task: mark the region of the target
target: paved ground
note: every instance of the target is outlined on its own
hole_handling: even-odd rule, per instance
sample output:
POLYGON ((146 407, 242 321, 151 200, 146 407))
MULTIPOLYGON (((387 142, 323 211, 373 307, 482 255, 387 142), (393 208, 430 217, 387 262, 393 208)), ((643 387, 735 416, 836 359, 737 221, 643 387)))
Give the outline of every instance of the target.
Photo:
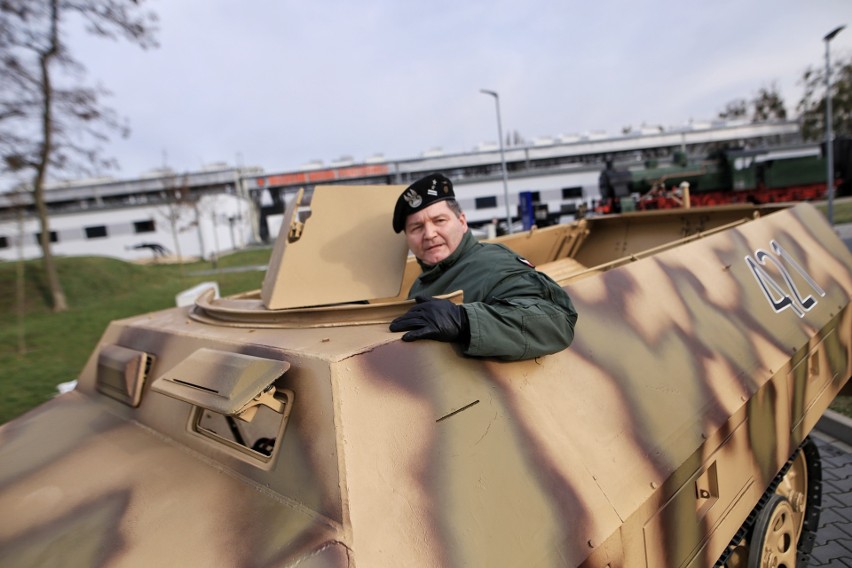
POLYGON ((852 445, 852 441, 847 434, 840 434, 843 440, 833 437, 822 429, 812 434, 819 447, 822 461, 823 493, 823 505, 817 537, 809 566, 825 568, 852 568, 852 445))
POLYGON ((848 248, 852 249, 852 224, 841 224, 834 226, 835 231, 838 235, 844 242, 848 248))
MULTIPOLYGON (((852 568, 852 426, 849 421, 841 418, 822 424, 813 435, 820 447, 823 470, 823 506, 817 538, 809 567, 852 568)), ((835 230, 848 247, 852 248, 852 224, 835 225, 835 230)))

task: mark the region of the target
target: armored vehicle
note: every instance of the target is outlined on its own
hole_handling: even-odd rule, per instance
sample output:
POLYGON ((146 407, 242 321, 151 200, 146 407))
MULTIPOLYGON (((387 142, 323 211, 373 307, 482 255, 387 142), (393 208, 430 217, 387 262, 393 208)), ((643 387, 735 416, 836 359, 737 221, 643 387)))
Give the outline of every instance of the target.
POLYGON ((406 292, 419 267, 407 258, 405 239, 391 230, 391 214, 400 186, 323 186, 291 202, 260 290, 223 298, 203 294, 194 304, 111 322, 79 377, 78 387, 0 428, 0 562, 1 566, 293 566, 304 567, 493 566, 675 567, 804 565, 819 516, 820 460, 808 433, 850 376, 852 256, 818 211, 808 204, 785 207, 733 206, 601 216, 500 238, 566 288, 580 314, 573 345, 560 353, 512 363, 466 357, 452 344, 431 341, 403 342, 387 323, 410 307, 406 292))

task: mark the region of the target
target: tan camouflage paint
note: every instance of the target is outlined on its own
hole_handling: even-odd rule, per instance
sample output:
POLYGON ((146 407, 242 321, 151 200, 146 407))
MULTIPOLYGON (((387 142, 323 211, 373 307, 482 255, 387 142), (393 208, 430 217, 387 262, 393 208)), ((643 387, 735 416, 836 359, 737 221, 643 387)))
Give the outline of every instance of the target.
POLYGON ((507 363, 461 357, 455 346, 426 341, 405 344, 383 324, 279 328, 210 324, 192 318, 184 307, 113 322, 99 345, 119 345, 156 356, 138 408, 131 408, 96 391, 98 349, 81 374, 79 388, 0 428, 0 566, 147 566, 158 565, 289 566, 712 566, 771 480, 850 376, 852 257, 814 208, 803 204, 644 256, 642 250, 752 215, 753 209, 663 214, 591 219, 575 225, 506 238, 545 271, 566 263, 557 256, 566 253, 592 270, 563 281, 581 316, 571 348, 537 360, 507 363), (289 423, 272 462, 264 464, 189 431, 190 405, 149 389, 153 380, 201 347, 288 361, 291 367, 276 384, 295 393, 289 423), (794 269, 790 271, 796 288, 818 300, 800 319, 790 308, 775 314, 744 259, 775 240, 826 293, 819 297, 794 269))
POLYGON ((276 309, 343 303, 399 295, 407 250, 404 234, 394 234, 389 218, 399 196, 406 187, 401 185, 381 185, 377 186, 318 186, 313 190, 310 217, 299 222, 298 209, 303 196, 302 190, 288 205, 261 290, 262 301, 267 308, 276 309))

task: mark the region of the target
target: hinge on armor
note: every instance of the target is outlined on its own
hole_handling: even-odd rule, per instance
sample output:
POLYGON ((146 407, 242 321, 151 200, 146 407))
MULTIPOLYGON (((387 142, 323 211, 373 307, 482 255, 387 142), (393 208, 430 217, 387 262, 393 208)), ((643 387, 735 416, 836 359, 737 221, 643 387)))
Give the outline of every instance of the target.
POLYGON ((237 413, 236 417, 246 422, 251 422, 255 417, 260 406, 265 406, 280 414, 284 412, 285 403, 275 397, 276 389, 273 385, 269 385, 264 391, 255 397, 241 410, 237 413))

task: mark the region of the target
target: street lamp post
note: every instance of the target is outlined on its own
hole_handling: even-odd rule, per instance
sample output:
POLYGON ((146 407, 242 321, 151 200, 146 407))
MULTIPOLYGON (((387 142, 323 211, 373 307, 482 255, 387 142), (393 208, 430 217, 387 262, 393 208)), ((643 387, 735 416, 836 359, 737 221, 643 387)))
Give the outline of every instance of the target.
POLYGON ((832 39, 845 28, 845 24, 836 28, 830 32, 824 37, 825 45, 825 49, 826 71, 825 75, 826 93, 826 140, 827 162, 827 175, 828 205, 827 210, 829 223, 833 225, 834 172, 833 155, 832 112, 832 103, 830 77, 830 53, 829 44, 832 39))
POLYGON ((481 88, 480 92, 494 97, 496 106, 499 144, 501 158, 505 208, 506 212, 507 229, 510 234, 513 233, 512 226, 512 221, 509 204, 508 181, 507 170, 504 152, 502 130, 499 96, 497 92, 481 88))

